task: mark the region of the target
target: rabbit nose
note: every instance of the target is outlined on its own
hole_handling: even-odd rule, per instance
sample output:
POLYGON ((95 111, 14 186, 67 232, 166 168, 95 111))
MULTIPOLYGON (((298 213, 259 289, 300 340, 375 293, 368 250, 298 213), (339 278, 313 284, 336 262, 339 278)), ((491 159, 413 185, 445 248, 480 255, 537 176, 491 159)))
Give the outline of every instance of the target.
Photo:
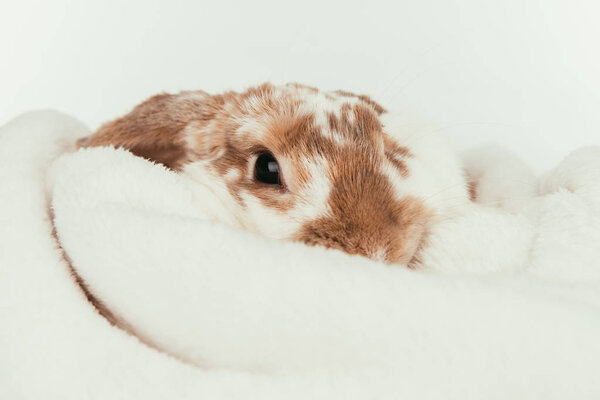
POLYGON ((341 250, 349 254, 360 255, 381 262, 389 264, 393 263, 408 264, 413 257, 421 241, 423 235, 425 224, 420 220, 408 222, 404 221, 395 221, 379 225, 370 223, 362 226, 332 218, 315 220, 304 226, 296 239, 310 245, 317 245, 341 250))
POLYGON ((380 262, 387 264, 391 264, 395 262, 400 256, 402 252, 395 251, 391 251, 384 249, 380 249, 378 250, 365 252, 360 254, 375 261, 380 262))
POLYGON ((391 262, 388 259, 387 251, 383 249, 379 249, 381 250, 372 251, 366 254, 367 257, 375 261, 384 262, 389 263, 387 262, 391 262))
POLYGON ((351 203, 336 209, 340 211, 311 221, 302 226, 295 239, 310 245, 317 245, 340 250, 350 254, 360 255, 380 262, 401 264, 408 265, 414 256, 424 236, 430 215, 421 202, 417 199, 407 198, 402 201, 385 204, 370 203, 361 205, 353 210, 351 203))
POLYGON ((395 239, 386 246, 373 251, 367 252, 364 255, 370 259, 388 264, 396 264, 409 265, 416 254, 423 240, 425 229, 424 224, 417 224, 413 226, 404 226, 393 233, 395 239))
POLYGON ((395 263, 408 265, 417 251, 423 235, 423 230, 412 227, 408 228, 409 232, 403 231, 408 227, 403 227, 402 229, 398 229, 394 232, 391 232, 390 236, 393 237, 392 241, 386 245, 373 250, 359 251, 358 253, 375 261, 391 264, 395 263))

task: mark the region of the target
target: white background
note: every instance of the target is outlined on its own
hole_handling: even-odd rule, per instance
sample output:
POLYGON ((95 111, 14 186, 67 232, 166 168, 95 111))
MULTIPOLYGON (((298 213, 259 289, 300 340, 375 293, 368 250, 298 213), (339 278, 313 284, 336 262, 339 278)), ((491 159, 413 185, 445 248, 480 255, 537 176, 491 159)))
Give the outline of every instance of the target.
POLYGON ((126 111, 152 93, 198 88, 213 92, 240 88, 266 80, 276 82, 297 81, 329 89, 344 89, 368 94, 389 109, 396 109, 427 122, 430 128, 444 132, 459 149, 491 141, 503 143, 540 170, 555 164, 566 152, 585 144, 600 144, 600 2, 571 0, 438 0, 337 2, 313 1, 276 2, 238 1, 77 1, 61 0, 0 2, 0 124, 32 108, 55 108, 71 114, 93 127, 126 111))

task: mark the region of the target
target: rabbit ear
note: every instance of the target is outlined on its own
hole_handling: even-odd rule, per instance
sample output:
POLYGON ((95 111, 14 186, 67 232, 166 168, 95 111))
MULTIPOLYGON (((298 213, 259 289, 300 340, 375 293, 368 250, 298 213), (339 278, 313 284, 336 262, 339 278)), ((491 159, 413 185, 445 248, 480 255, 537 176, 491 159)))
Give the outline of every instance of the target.
POLYGON ((214 118, 222 103, 217 101, 205 92, 195 91, 181 93, 176 95, 168 94, 160 94, 150 98, 134 108, 129 114, 103 125, 91 136, 81 139, 77 143, 77 147, 111 146, 124 148, 136 155, 164 165, 175 170, 179 169, 192 153, 195 157, 208 156, 218 150, 224 139, 210 137, 223 134, 219 132, 211 132, 204 128, 214 118), (198 147, 205 143, 210 146, 207 151, 198 147), (190 141, 189 135, 193 135, 195 140, 190 141))

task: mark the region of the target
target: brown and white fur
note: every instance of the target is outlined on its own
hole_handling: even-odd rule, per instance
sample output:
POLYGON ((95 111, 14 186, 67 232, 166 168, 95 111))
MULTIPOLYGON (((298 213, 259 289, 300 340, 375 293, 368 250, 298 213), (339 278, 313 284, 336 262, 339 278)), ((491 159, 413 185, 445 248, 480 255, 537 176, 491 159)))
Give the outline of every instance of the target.
POLYGON ((128 114, 104 125, 92 135, 79 141, 78 147, 109 146, 120 147, 186 175, 200 184, 215 197, 212 213, 216 219, 233 226, 273 238, 298 241, 311 245, 320 245, 386 262, 410 263, 430 228, 436 221, 456 215, 468 200, 468 191, 458 161, 452 151, 429 135, 419 135, 403 128, 396 118, 368 97, 343 91, 326 92, 299 84, 277 86, 267 83, 244 91, 213 95, 200 91, 187 91, 176 94, 159 94, 138 105, 128 114), (257 156, 265 152, 272 153, 280 167, 281 185, 270 185, 257 181, 254 171, 257 156))

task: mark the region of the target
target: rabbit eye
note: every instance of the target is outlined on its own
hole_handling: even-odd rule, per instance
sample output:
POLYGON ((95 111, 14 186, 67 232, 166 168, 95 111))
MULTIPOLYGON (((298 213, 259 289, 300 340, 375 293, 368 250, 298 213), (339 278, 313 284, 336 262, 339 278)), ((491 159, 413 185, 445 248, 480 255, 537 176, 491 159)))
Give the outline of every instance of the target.
POLYGON ((281 185, 280 172, 279 166, 277 161, 271 153, 265 152, 259 155, 256 161, 255 166, 255 179, 260 182, 267 184, 276 185, 281 185))

